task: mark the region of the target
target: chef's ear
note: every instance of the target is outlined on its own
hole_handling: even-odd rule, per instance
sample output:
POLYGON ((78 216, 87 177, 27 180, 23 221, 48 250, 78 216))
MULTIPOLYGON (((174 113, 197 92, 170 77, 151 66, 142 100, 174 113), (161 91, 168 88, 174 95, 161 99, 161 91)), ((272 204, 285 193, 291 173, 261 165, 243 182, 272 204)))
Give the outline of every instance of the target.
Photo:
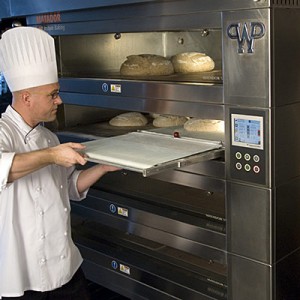
POLYGON ((31 99, 31 94, 28 90, 24 90, 19 93, 21 93, 20 98, 23 103, 23 104, 28 105, 30 105, 31 99))

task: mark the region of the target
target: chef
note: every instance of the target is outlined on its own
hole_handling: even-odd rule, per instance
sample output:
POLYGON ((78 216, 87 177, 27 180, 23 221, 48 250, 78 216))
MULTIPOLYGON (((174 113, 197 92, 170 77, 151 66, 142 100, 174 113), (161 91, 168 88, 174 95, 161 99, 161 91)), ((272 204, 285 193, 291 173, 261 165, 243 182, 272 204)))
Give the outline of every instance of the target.
POLYGON ((69 199, 77 201, 84 199, 89 187, 106 173, 118 169, 112 166, 96 165, 83 171, 76 170, 74 164, 84 165, 87 161, 81 153, 85 146, 77 143, 60 144, 56 136, 42 125, 45 122, 56 120, 57 107, 63 103, 60 97, 54 42, 52 37, 40 29, 28 27, 18 27, 4 32, 0 41, 0 68, 13 95, 12 103, 2 115, 0 122, 0 299, 78 299, 83 300, 89 298, 83 273, 80 268, 83 259, 71 238, 69 199))

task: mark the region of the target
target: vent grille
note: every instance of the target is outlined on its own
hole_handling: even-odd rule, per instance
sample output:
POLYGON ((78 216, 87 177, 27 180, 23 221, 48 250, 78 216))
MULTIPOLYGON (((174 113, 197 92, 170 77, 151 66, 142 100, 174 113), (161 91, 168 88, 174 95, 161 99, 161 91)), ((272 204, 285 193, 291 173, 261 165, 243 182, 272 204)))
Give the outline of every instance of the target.
POLYGON ((300 0, 272 0, 273 6, 292 7, 300 7, 300 0))

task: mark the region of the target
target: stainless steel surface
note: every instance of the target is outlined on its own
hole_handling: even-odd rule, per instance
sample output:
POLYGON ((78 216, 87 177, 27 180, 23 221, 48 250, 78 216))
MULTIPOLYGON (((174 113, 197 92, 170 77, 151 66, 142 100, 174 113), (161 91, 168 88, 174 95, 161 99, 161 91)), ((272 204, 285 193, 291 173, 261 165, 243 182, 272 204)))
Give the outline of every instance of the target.
MULTIPOLYGON (((163 15, 170 14, 181 14, 193 11, 202 11, 206 12, 213 11, 236 10, 243 9, 249 9, 274 6, 292 7, 296 7, 300 4, 286 0, 279 3, 275 0, 263 0, 259 1, 243 0, 238 1, 230 0, 225 3, 221 0, 212 1, 200 0, 197 1, 187 0, 183 2, 173 1, 162 1, 150 0, 146 1, 140 0, 127 0, 126 2, 119 0, 114 0, 91 1, 87 4, 83 3, 79 0, 73 1, 72 4, 68 3, 61 3, 57 1, 44 1, 42 5, 38 0, 25 0, 20 3, 16 0, 6 1, 11 3, 12 8, 12 15, 29 15, 43 13, 48 13, 60 11, 71 11, 81 9, 101 7, 104 11, 106 6, 112 6, 121 4, 125 4, 121 10, 122 14, 117 15, 116 17, 126 16, 133 17, 137 15, 137 13, 141 11, 145 14, 150 14, 154 11, 155 15, 161 14, 163 15), (146 7, 149 10, 145 10, 145 5, 137 5, 137 8, 132 4, 128 10, 127 4, 143 3, 144 2, 149 2, 146 7)), ((109 8, 105 12, 107 18, 107 13, 109 12, 109 8)))
POLYGON ((233 183, 229 183, 227 187, 227 192, 228 206, 227 225, 228 243, 227 248, 229 252, 241 256, 270 265, 274 261, 272 249, 274 244, 274 242, 271 229, 273 220, 272 216, 273 204, 271 200, 271 190, 245 186, 233 183), (251 226, 247 226, 246 224, 251 224, 251 226))
POLYGON ((288 103, 293 104, 299 101, 299 86, 296 82, 300 75, 300 71, 293 63, 299 59, 296 56, 300 48, 300 42, 298 38, 299 32, 299 28, 297 27, 290 33, 290 29, 293 25, 299 14, 298 10, 292 10, 287 9, 283 10, 278 9, 274 11, 274 18, 276 21, 274 25, 274 46, 276 49, 273 65, 277 67, 275 71, 277 75, 273 77, 274 81, 272 87, 272 91, 277 96, 272 98, 272 101, 276 101, 277 105, 283 105, 288 103), (283 71, 286 65, 291 65, 293 66, 285 75, 283 71), (286 45, 293 45, 293 47, 286 47, 286 45), (285 60, 285 63, 282 61, 285 60))
POLYGON ((223 54, 224 64, 224 68, 226 71, 226 75, 224 78, 224 95, 226 103, 230 104, 257 107, 269 107, 270 105, 270 59, 270 40, 271 28, 269 23, 270 17, 270 9, 259 10, 227 12, 223 14, 223 22, 224 50, 223 54), (263 24, 266 32, 263 37, 259 38, 249 36, 258 29, 249 24, 248 20, 254 20, 259 24, 263 24), (253 41, 254 47, 254 55, 249 55, 248 50, 249 44, 248 39, 253 41), (238 26, 229 31, 237 37, 235 39, 229 38, 228 28, 233 25, 238 26), (242 43, 241 49, 245 52, 244 55, 238 54, 239 48, 239 39, 241 39, 242 43), (244 35, 248 34, 248 38, 244 35), (239 32, 241 37, 238 36, 239 32))
POLYGON ((274 132, 273 147, 272 155, 276 163, 273 167, 272 178, 274 185, 279 186, 287 182, 287 179, 292 180, 300 175, 300 167, 298 155, 300 150, 300 144, 298 128, 300 127, 298 114, 300 107, 299 102, 277 108, 272 111, 272 127, 274 132))
MULTIPOLYGON (((207 119, 225 120, 225 157, 163 172, 152 177, 144 178, 133 172, 119 172, 108 174, 92 188, 87 202, 76 203, 73 210, 85 220, 78 227, 77 241, 84 253, 87 276, 136 299, 142 298, 173 299, 287 300, 299 295, 299 238, 300 222, 298 216, 300 166, 299 121, 298 115, 300 99, 298 51, 300 47, 299 29, 296 25, 300 17, 300 1, 253 0, 227 1, 214 1, 198 0, 177 1, 169 0, 134 4, 130 1, 123 5, 91 3, 82 11, 78 3, 70 9, 68 4, 62 5, 60 14, 28 16, 28 23, 42 27, 56 38, 59 61, 61 93, 66 105, 79 105, 83 113, 86 107, 182 115, 207 119), (212 54, 222 75, 214 73, 204 77, 179 75, 142 78, 126 78, 119 75, 118 68, 125 57, 135 51, 147 53, 152 52, 169 57, 178 51, 202 51, 212 54), (234 122, 231 115, 241 115, 251 121, 254 117, 262 120, 257 135, 259 142, 255 147, 234 144, 234 122), (189 263, 179 258, 189 254, 214 266, 220 263, 223 275, 209 267, 203 271, 203 265, 189 263), (132 267, 133 274, 122 273, 111 266, 112 260, 132 267), (177 251, 177 256, 159 252, 167 248, 177 251), (95 230, 87 230, 85 224, 96 221, 95 230), (152 263, 161 266, 162 272, 153 269, 152 263), (205 276, 206 285, 194 272, 205 276), (118 287, 113 283, 120 279, 123 285, 118 287), (59 17, 59 22, 47 22, 59 17)), ((85 131, 78 135, 74 129, 68 139, 76 137, 79 141, 94 138, 85 131)), ((19 12, 33 11, 36 1, 26 8, 26 0, 18 8, 19 12)), ((35 12, 50 11, 48 1, 35 12)), ((104 136, 110 133, 102 127, 104 136)))
POLYGON ((63 78, 60 82, 62 91, 61 96, 65 104, 83 105, 100 107, 112 109, 127 110, 168 114, 183 115, 193 117, 197 117, 205 119, 215 119, 224 120, 224 106, 213 104, 222 100, 222 88, 218 86, 210 87, 205 85, 195 86, 189 86, 177 87, 173 85, 163 84, 142 84, 138 85, 137 83, 131 84, 123 83, 125 89, 125 93, 128 92, 127 101, 123 102, 124 98, 117 95, 105 95, 101 94, 101 88, 102 82, 89 82, 90 90, 91 93, 77 92, 65 92, 64 89, 70 89, 73 83, 75 89, 82 84, 74 79, 64 81, 63 78), (146 98, 141 98, 131 95, 138 93, 141 88, 141 94, 151 94, 146 98), (97 89, 98 93, 93 94, 93 89, 97 89), (158 94, 156 99, 154 94, 158 94), (168 100, 168 98, 173 100, 168 100))
POLYGON ((87 199, 85 205, 75 204, 72 209, 74 213, 92 221, 105 225, 110 223, 110 227, 145 239, 154 242, 177 249, 183 255, 188 253, 202 258, 207 262, 223 264, 223 268, 226 262, 225 250, 225 238, 224 233, 219 231, 224 230, 221 224, 218 227, 216 222, 205 220, 196 220, 197 224, 190 224, 186 222, 175 220, 172 218, 158 215, 158 213, 148 212, 149 207, 145 206, 141 209, 137 209, 127 198, 126 205, 122 204, 125 198, 113 196, 106 194, 101 194, 106 196, 106 210, 102 211, 104 203, 98 205, 100 193, 97 191, 92 191, 87 199), (121 218, 109 211, 110 205, 114 205, 119 209, 128 210, 128 217, 121 218))
MULTIPOLYGON (((248 300, 255 299, 259 300, 272 299, 277 299, 273 291, 274 287, 272 285, 272 269, 270 266, 247 259, 243 257, 229 254, 228 260, 229 262, 229 277, 228 279, 231 285, 231 287, 228 292, 228 299, 239 299, 248 300)), ((285 298, 289 300, 289 297, 285 298)), ((277 298, 280 299, 285 299, 283 298, 277 298)))

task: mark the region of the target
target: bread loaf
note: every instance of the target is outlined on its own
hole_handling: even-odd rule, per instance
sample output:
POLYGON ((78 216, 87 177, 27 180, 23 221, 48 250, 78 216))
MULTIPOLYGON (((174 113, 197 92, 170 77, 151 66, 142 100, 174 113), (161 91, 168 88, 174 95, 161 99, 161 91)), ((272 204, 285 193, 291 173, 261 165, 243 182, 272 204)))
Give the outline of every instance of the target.
POLYGON ((187 120, 187 118, 183 116, 165 115, 161 115, 159 116, 153 120, 153 125, 156 127, 165 127, 180 126, 184 124, 187 120))
POLYGON ((130 126, 145 126, 148 122, 147 118, 142 114, 138 112, 127 112, 129 113, 124 113, 116 116, 109 121, 109 124, 113 126, 118 126, 120 127, 125 126, 123 127, 130 126))
POLYGON ((184 129, 188 131, 199 132, 223 132, 224 130, 224 121, 217 120, 199 119, 193 118, 189 120, 184 124, 184 129))
POLYGON ((121 65, 120 70, 121 75, 139 76, 160 75, 169 75, 175 72, 171 61, 166 58, 162 56, 149 54, 141 54, 139 55, 134 55, 128 56, 126 61, 121 65))
POLYGON ((188 52, 184 53, 181 53, 174 56, 171 59, 174 69, 176 73, 181 73, 185 74, 199 72, 211 71, 214 69, 215 65, 214 61, 210 57, 203 53, 193 52, 188 52))
POLYGON ((150 113, 149 116, 154 119, 159 117, 161 114, 155 113, 150 113))

